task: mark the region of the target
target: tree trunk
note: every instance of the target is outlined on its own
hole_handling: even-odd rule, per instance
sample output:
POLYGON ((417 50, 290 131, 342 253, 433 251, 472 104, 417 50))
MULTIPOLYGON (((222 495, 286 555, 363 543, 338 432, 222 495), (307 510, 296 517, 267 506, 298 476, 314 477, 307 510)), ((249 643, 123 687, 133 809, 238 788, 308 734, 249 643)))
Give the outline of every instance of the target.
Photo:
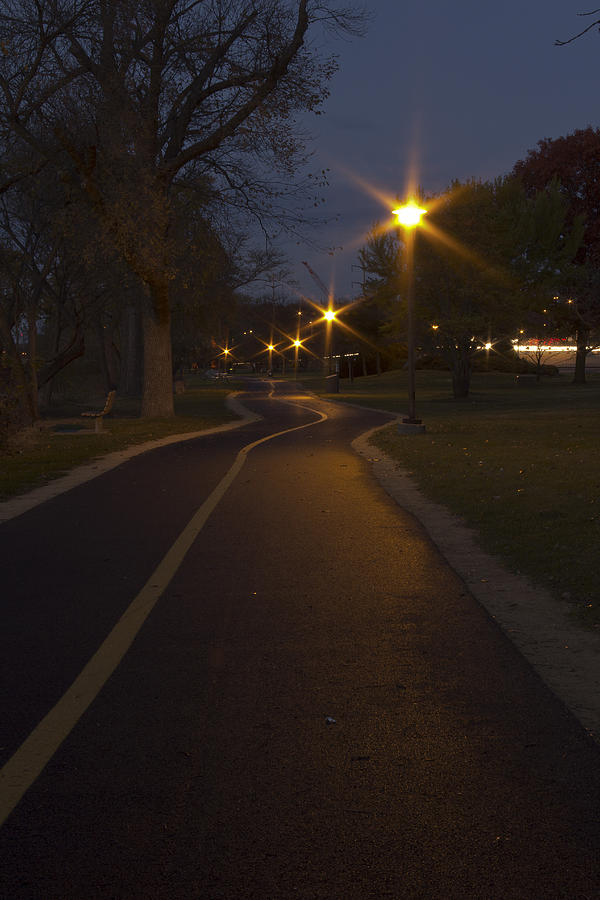
POLYGON ((144 366, 144 375, 141 413, 142 417, 159 418, 170 418, 174 416, 171 334, 171 325, 168 298, 168 282, 166 278, 159 283, 152 285, 152 309, 145 308, 142 314, 144 366))
POLYGON ((471 371, 471 362, 470 355, 462 354, 459 351, 454 357, 452 361, 452 375, 453 395, 455 399, 465 398, 469 395, 471 371))
POLYGON ((52 379, 63 369, 75 360, 83 356, 85 349, 84 336, 76 332, 70 344, 61 351, 38 372, 38 379, 40 388, 46 397, 45 389, 52 384, 52 379))
POLYGON ((575 368, 573 382, 575 384, 586 384, 586 363, 589 333, 588 329, 583 328, 579 328, 576 337, 577 346, 575 362, 575 368))
POLYGON ((106 393, 119 387, 119 381, 118 376, 120 365, 115 359, 115 350, 113 340, 112 326, 103 325, 101 319, 97 319, 95 323, 95 327, 97 342, 97 349, 100 367, 102 372, 104 388, 106 393))
POLYGON ((39 404, 43 410, 48 410, 51 408, 53 400, 53 393, 54 385, 52 379, 43 384, 40 388, 38 399, 39 404))
POLYGON ((30 398, 29 405, 31 409, 33 420, 39 419, 37 361, 37 307, 29 308, 28 315, 28 345, 29 365, 28 369, 29 381, 29 390, 30 398))
MULTIPOLYGON (((62 327, 60 307, 57 307, 50 319, 47 335, 48 347, 52 349, 55 360, 58 356, 59 352, 62 327)), ((47 367, 46 365, 38 374, 38 386, 39 390, 38 399, 41 403, 42 408, 49 409, 52 403, 52 398, 54 385, 53 380, 53 373, 45 377, 44 371, 47 367)))
POLYGON ((4 349, 8 355, 10 363, 11 386, 18 405, 19 420, 23 423, 33 425, 39 416, 37 405, 37 398, 31 398, 31 383, 27 376, 18 347, 14 341, 10 325, 0 310, 0 336, 4 349))
POLYGON ((120 386, 121 392, 129 396, 140 396, 142 389, 143 379, 142 366, 143 360, 142 331, 140 319, 139 306, 132 304, 125 309, 121 329, 121 361, 120 386))

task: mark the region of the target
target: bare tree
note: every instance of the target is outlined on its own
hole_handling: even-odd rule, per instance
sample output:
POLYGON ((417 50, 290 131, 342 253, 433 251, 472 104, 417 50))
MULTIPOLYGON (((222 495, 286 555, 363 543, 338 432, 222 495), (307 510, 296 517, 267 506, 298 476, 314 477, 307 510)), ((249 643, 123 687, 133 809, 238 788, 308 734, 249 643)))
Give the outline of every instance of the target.
POLYGON ((33 423, 38 417, 38 325, 43 312, 43 303, 49 282, 48 277, 55 264, 61 240, 51 223, 49 206, 35 192, 30 180, 20 183, 19 189, 14 188, 3 195, 0 205, 0 268, 2 272, 3 289, 0 298, 0 328, 2 348, 10 365, 21 420, 33 423))
MULTIPOLYGON (((206 191, 206 202, 228 201, 256 211, 259 199, 267 215, 269 199, 285 190, 304 155, 304 142, 295 120, 297 113, 316 109, 327 94, 325 85, 336 65, 307 39, 322 28, 357 34, 366 22, 362 12, 317 0, 127 0, 117 3, 100 0, 0 0, 0 89, 4 101, 0 124, 0 137, 6 144, 29 148, 35 165, 51 164, 61 172, 61 178, 81 191, 96 214, 99 240, 117 249, 146 292, 143 316, 145 366, 142 415, 165 416, 173 414, 170 328, 171 288, 175 275, 174 218, 171 190, 178 178, 192 179, 206 191)), ((2 175, 6 185, 19 174, 7 168, 2 175)))
POLYGON ((600 7, 586 12, 576 14, 580 17, 583 17, 592 18, 591 22, 588 22, 585 28, 566 40, 561 40, 557 39, 555 42, 555 46, 564 46, 577 40, 590 31, 595 28, 600 29, 600 18, 593 18, 592 17, 600 15, 600 7))

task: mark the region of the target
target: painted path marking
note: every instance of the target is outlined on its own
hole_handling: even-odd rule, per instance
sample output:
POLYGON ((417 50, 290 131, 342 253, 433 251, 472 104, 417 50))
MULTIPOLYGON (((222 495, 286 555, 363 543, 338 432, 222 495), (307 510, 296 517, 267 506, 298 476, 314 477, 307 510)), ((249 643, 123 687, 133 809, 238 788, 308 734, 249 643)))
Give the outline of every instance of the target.
MULTIPOLYGON (((145 621, 181 565, 186 555, 206 522, 241 470, 249 453, 259 445, 283 435, 319 424, 328 419, 327 415, 310 407, 293 404, 319 415, 318 420, 266 436, 247 445, 239 451, 232 466, 197 511, 163 558, 144 586, 133 600, 101 645, 62 697, 40 722, 0 771, 0 826, 4 822, 29 788, 37 778, 116 669, 130 647, 145 621)), ((278 397, 278 402, 288 402, 278 397)))

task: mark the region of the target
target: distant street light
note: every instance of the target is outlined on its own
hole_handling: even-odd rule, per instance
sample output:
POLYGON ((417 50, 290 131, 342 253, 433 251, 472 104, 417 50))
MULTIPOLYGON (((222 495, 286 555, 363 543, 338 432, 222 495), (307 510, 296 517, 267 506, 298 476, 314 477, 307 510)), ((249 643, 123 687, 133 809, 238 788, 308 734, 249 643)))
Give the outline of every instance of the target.
POLYGON ((299 356, 299 349, 303 346, 301 341, 298 337, 293 341, 294 353, 294 380, 297 380, 297 376, 299 356))
POLYGON ((411 202, 392 211, 397 218, 397 222, 405 228, 410 229, 419 225, 422 217, 427 211, 419 207, 411 201, 411 202))
POLYGON ((325 355, 326 363, 325 370, 327 375, 332 374, 332 355, 333 351, 332 344, 332 329, 337 313, 331 307, 323 312, 323 317, 325 321, 325 355))
POLYGON ((224 374, 227 374, 228 356, 229 356, 231 351, 227 348, 224 348, 223 352, 224 370, 224 374))
POLYGON ((407 417, 402 420, 403 424, 407 426, 409 431, 425 431, 424 427, 416 415, 415 362, 414 279, 414 246, 416 229, 421 223, 421 217, 428 212, 412 202, 393 210, 398 225, 403 228, 405 237, 406 281, 406 286, 408 338, 408 374, 409 378, 408 395, 409 408, 407 417))

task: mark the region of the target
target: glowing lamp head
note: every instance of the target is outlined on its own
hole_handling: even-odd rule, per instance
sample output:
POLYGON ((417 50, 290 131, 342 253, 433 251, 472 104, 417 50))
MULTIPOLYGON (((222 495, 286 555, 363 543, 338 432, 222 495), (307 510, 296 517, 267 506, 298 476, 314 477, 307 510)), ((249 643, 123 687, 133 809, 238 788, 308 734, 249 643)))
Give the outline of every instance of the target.
POLYGON ((301 345, 301 341, 299 340, 295 340, 294 343, 294 347, 299 348, 301 345))
POLYGON ((406 228, 413 228, 419 225, 422 217, 427 211, 417 206, 413 201, 392 211, 397 219, 397 223, 406 228))
POLYGON ((324 313, 324 317, 327 321, 331 321, 330 322, 334 320, 336 315, 335 311, 334 311, 330 309, 324 313))
POLYGON ((270 351, 273 351, 275 349, 274 346, 275 345, 269 344, 267 349, 270 351))

